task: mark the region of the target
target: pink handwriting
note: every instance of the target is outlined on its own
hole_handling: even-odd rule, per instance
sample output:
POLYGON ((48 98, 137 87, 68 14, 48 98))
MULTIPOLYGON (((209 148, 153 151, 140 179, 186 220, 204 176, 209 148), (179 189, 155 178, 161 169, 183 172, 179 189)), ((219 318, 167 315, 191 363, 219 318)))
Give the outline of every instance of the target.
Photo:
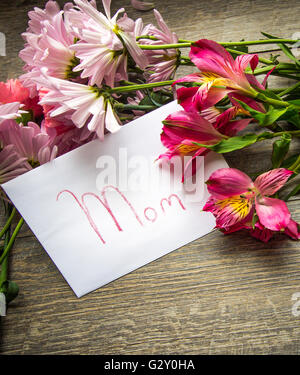
MULTIPOLYGON (((116 187, 111 185, 109 185, 104 187, 104 188, 99 195, 89 192, 82 194, 80 200, 72 191, 65 189, 58 193, 56 200, 58 201, 60 197, 64 192, 72 196, 82 211, 85 215, 91 227, 95 232, 103 244, 107 243, 106 242, 101 234, 99 229, 92 217, 90 212, 86 204, 85 199, 88 196, 94 197, 106 210, 110 216, 119 232, 123 230, 118 221, 109 204, 106 196, 106 192, 108 189, 112 189, 117 192, 129 208, 131 212, 139 224, 143 227, 144 225, 141 219, 133 206, 123 193, 116 187)), ((186 209, 181 200, 176 194, 171 194, 169 197, 161 199, 160 204, 161 211, 165 214, 165 207, 164 203, 168 203, 170 207, 172 204, 172 198, 175 198, 179 205, 183 210, 187 210, 186 209)), ((144 215, 145 219, 149 222, 155 222, 158 217, 158 213, 156 209, 152 207, 146 207, 144 210, 144 215)))

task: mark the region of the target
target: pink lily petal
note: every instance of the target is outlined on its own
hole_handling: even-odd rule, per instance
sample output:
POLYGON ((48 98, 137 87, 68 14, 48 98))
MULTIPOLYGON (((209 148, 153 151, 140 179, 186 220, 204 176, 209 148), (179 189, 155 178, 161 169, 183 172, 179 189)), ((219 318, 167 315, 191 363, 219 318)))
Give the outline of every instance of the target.
POLYGON ((268 229, 275 231, 280 231, 286 228, 290 221, 291 216, 286 204, 284 201, 278 199, 265 197, 260 197, 255 199, 255 205, 257 214, 262 225, 268 229))
POLYGON ((247 119, 243 119, 234 121, 226 122, 228 123, 223 123, 221 126, 217 127, 217 130, 221 133, 231 137, 235 136, 238 132, 246 128, 252 120, 251 118, 247 119))
POLYGON ((175 81, 172 85, 173 86, 178 83, 183 82, 203 82, 203 79, 200 73, 194 73, 187 75, 175 81))
POLYGON ((196 42, 191 46, 191 50, 189 55, 193 63, 197 66, 200 71, 205 72, 212 72, 220 76, 229 78, 231 77, 230 72, 234 64, 234 60, 231 55, 227 52, 225 48, 213 41, 205 39, 203 39, 196 42))
POLYGON ((259 60, 259 58, 257 54, 246 54, 244 55, 240 55, 236 57, 235 62, 235 69, 238 71, 244 71, 247 67, 249 63, 252 70, 253 71, 254 71, 258 64, 259 60))
POLYGON ((257 177, 254 183, 255 186, 259 191, 262 195, 267 196, 275 194, 280 188, 282 188, 289 178, 294 172, 291 171, 284 168, 277 168, 264 173, 257 177))
POLYGON ((289 223, 285 229, 285 233, 293 239, 298 240, 300 239, 300 231, 299 224, 293 220, 291 219, 289 223))
POLYGON ((224 199, 235 195, 239 195, 247 192, 253 189, 254 185, 252 181, 246 174, 239 170, 234 168, 221 168, 212 173, 212 174, 207 182, 207 187, 210 194, 214 197, 218 199, 224 199))
POLYGON ((255 228, 250 230, 250 234, 255 238, 266 243, 273 237, 274 232, 272 230, 265 228, 259 221, 255 224, 255 228))
POLYGON ((253 74, 246 74, 246 77, 251 86, 256 87, 262 90, 266 89, 265 88, 256 78, 253 74))
POLYGON ((269 77, 272 73, 277 67, 275 66, 274 68, 267 73, 262 83, 263 87, 266 88, 267 81, 269 77))
POLYGON ((193 87, 187 88, 183 87, 177 90, 177 96, 179 104, 187 111, 202 111, 209 108, 213 106, 225 97, 230 90, 219 88, 212 87, 210 88, 206 85, 200 87, 193 87))
POLYGON ((218 132, 209 121, 205 120, 205 119, 195 112, 178 111, 168 116, 164 121, 165 126, 172 127, 171 130, 173 134, 178 136, 182 139, 187 139, 199 143, 204 143, 211 142, 215 143, 223 139, 223 135, 218 132))
POLYGON ((248 217, 252 209, 252 202, 247 199, 242 199, 238 196, 232 196, 228 198, 221 200, 216 199, 215 197, 211 196, 203 208, 203 211, 212 212, 216 219, 216 227, 224 229, 227 231, 233 226, 244 221, 248 217))
POLYGON ((243 110, 243 108, 240 103, 235 100, 236 99, 246 104, 250 107, 257 111, 264 112, 266 112, 264 107, 263 104, 258 102, 253 99, 240 94, 236 92, 232 93, 229 93, 228 96, 233 105, 243 110))

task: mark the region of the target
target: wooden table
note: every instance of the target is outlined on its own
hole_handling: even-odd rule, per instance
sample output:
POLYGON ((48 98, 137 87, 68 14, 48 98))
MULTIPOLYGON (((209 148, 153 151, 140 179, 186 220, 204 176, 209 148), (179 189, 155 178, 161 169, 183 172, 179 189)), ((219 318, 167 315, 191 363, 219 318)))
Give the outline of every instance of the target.
MULTIPOLYGON (((8 315, 1 322, 1 350, 3 354, 249 354, 296 354, 300 352, 300 318, 292 314, 292 295, 300 290, 300 244, 280 235, 266 245, 240 233, 229 236, 214 232, 131 273, 78 300, 52 262, 28 228, 24 227, 16 242, 10 261, 10 277, 20 285, 20 296, 9 306, 8 315)), ((248 1, 191 0, 184 3, 180 0, 167 0, 155 3, 169 25, 182 38, 194 40, 204 37, 220 41, 260 38, 260 30, 289 38, 299 30, 300 2, 296 0, 284 1, 280 0, 248 1)), ((2 0, 0 7, 0 31, 5 33, 7 38, 7 57, 0 57, 0 79, 15 77, 21 72, 22 63, 18 58, 18 51, 23 48, 20 33, 26 29, 27 13, 33 6, 43 6, 45 1, 2 0)), ((235 152, 227 157, 229 164, 250 173, 260 172, 269 166, 270 144, 261 143, 242 152, 235 152)), ((143 13, 131 9, 129 0, 113 1, 114 10, 124 5, 132 17, 142 16, 146 23, 154 20, 152 12, 143 13)), ((300 220, 299 198, 289 203, 294 219, 300 220)), ((284 85, 286 81, 270 79, 272 85, 284 85)))

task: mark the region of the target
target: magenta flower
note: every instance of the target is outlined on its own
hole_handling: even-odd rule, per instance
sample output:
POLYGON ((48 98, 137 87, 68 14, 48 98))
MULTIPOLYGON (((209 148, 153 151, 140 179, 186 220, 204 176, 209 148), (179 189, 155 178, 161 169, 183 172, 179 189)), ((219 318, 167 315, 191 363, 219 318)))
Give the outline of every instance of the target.
POLYGON ((0 185, 26 172, 31 169, 30 165, 25 161, 28 160, 24 157, 22 157, 18 154, 14 145, 8 145, 3 148, 0 152, 0 185))
POLYGON ((52 145, 52 140, 50 136, 42 132, 40 127, 35 123, 29 121, 28 126, 23 126, 22 124, 18 124, 12 120, 4 122, 0 130, 0 138, 3 146, 14 145, 16 151, 20 157, 25 158, 32 166, 36 166, 38 164, 43 164, 55 158, 57 153, 57 147, 52 145))
POLYGON ((201 72, 191 74, 176 81, 176 83, 183 82, 197 82, 202 85, 198 87, 181 88, 177 90, 177 94, 180 104, 188 111, 195 109, 199 111, 210 107, 214 105, 230 93, 237 93, 247 97, 253 98, 258 94, 253 87, 265 88, 255 79, 254 75, 244 73, 246 68, 250 64, 251 69, 254 70, 258 63, 258 55, 240 55, 234 60, 226 49, 214 41, 203 39, 193 44, 191 48, 190 55, 191 60, 201 72))
POLYGON ((291 222, 291 216, 285 202, 276 198, 271 198, 287 181, 293 172, 283 168, 274 169, 262 174, 255 179, 254 183, 245 173, 233 168, 224 168, 216 171, 212 174, 207 182, 207 187, 211 196, 202 210, 212 212, 216 219, 216 227, 221 229, 228 233, 242 229, 252 229, 252 225, 254 214, 257 215, 257 220, 252 233, 257 237, 259 232, 266 240, 271 232, 278 232, 284 231, 293 238, 295 237, 295 230, 293 222, 291 222))
MULTIPOLYGON (((227 113, 220 114, 218 110, 214 108, 210 109, 203 111, 201 115, 196 112, 192 112, 178 111, 168 116, 163 122, 163 131, 161 135, 161 140, 164 146, 168 148, 167 152, 159 156, 159 159, 165 158, 170 159, 177 155, 191 155, 193 156, 189 164, 186 166, 185 175, 193 159, 210 151, 206 148, 199 145, 212 145, 217 143, 224 139, 234 135, 239 131, 245 128, 252 119, 246 119, 230 121, 232 117, 227 115, 227 113)), ((196 172, 192 169, 192 174, 196 172)))
MULTIPOLYGON (((180 54, 178 49, 172 48, 174 49, 150 50, 145 50, 145 54, 147 55, 149 62, 145 75, 148 83, 168 80, 174 77, 178 64, 178 58, 180 54)), ((176 34, 169 29, 160 13, 154 9, 154 13, 158 26, 148 25, 140 34, 145 35, 154 36, 157 40, 145 39, 138 41, 142 44, 156 45, 165 44, 171 44, 178 43, 178 38, 176 34)))

